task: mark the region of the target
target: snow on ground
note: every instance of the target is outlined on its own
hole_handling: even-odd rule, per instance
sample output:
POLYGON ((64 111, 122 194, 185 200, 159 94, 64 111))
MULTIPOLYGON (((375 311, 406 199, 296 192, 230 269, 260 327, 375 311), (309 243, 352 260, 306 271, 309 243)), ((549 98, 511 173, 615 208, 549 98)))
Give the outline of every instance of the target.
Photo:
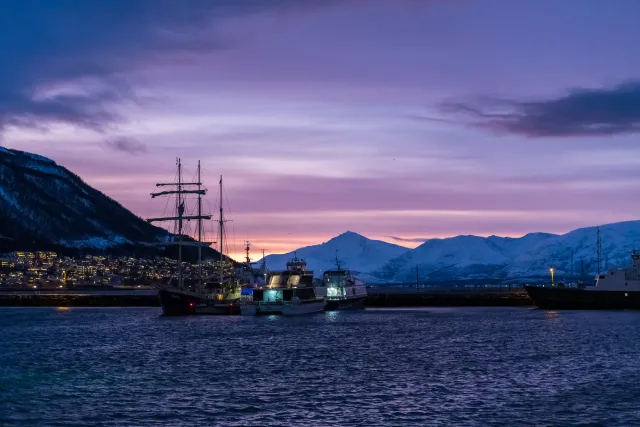
MULTIPOLYGON (((597 270, 596 255, 596 227, 587 227, 561 235, 545 233, 531 233, 519 238, 499 237, 459 236, 443 239, 431 239, 414 249, 409 249, 379 241, 373 241, 355 233, 347 232, 322 244, 299 249, 296 253, 298 257, 304 258, 315 275, 319 276, 323 270, 335 268, 336 249, 342 266, 358 273, 361 278, 370 283, 386 283, 411 282, 415 280, 417 267, 421 280, 489 278, 501 277, 510 278, 548 275, 552 267, 559 276, 570 274, 579 275, 583 264, 588 276, 597 270)), ((602 269, 629 265, 631 252, 634 248, 640 250, 640 220, 604 225, 600 227, 603 248, 602 269)), ((271 255, 267 257, 267 267, 273 270, 284 269, 286 263, 294 255, 290 253, 281 255, 271 255)))
POLYGON ((89 248, 104 249, 123 244, 132 243, 121 235, 113 235, 108 238, 102 237, 91 237, 83 239, 73 240, 59 240, 58 243, 60 245, 72 248, 89 248))
MULTIPOLYGON (((297 257, 307 260, 307 268, 314 271, 314 276, 319 277, 326 270, 336 268, 336 255, 342 267, 357 272, 369 271, 409 250, 408 248, 403 247, 385 242, 369 239, 359 234, 348 231, 324 243, 295 250, 297 257)), ((267 267, 271 270, 281 270, 286 268, 286 264, 294 255, 294 251, 284 254, 266 256, 267 267)))

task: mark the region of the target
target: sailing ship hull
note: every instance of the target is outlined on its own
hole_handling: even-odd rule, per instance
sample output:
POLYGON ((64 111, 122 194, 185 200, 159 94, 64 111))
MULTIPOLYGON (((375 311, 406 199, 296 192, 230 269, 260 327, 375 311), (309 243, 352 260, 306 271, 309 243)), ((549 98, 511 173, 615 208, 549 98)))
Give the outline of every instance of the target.
POLYGON ((631 309, 636 310, 640 309, 640 291, 604 291, 573 288, 549 287, 525 286, 525 290, 538 308, 550 310, 566 309, 567 310, 610 310, 631 309))
POLYGON ((158 294, 163 313, 163 315, 170 316, 190 315, 194 313, 194 307, 200 302, 199 299, 193 296, 176 291, 165 289, 159 289, 158 294))
POLYGON ((234 300, 224 301, 215 301, 206 299, 183 293, 177 290, 160 289, 158 293, 164 316, 170 316, 205 315, 240 315, 240 310, 239 302, 234 300))
POLYGON ((360 309, 364 309, 364 304, 367 296, 360 296, 362 297, 349 298, 337 300, 328 300, 324 309, 326 311, 347 310, 360 309))

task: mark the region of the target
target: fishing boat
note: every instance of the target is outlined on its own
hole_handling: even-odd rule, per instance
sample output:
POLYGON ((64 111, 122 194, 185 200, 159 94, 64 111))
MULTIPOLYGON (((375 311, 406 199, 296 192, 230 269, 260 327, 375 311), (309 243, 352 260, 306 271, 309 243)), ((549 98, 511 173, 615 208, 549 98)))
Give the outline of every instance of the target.
POLYGON ((315 287, 317 295, 326 298, 326 303, 325 310, 329 311, 349 309, 360 309, 364 308, 364 304, 367 294, 365 283, 355 277, 350 270, 342 268, 336 252, 336 269, 328 270, 323 272, 322 279, 315 287))
POLYGON ((240 314, 239 302, 242 284, 237 276, 234 262, 224 255, 225 223, 222 201, 222 176, 219 182, 220 196, 218 227, 219 260, 207 264, 207 270, 211 270, 208 275, 203 268, 202 248, 211 246, 213 242, 202 242, 203 220, 210 220, 212 215, 202 215, 202 197, 207 192, 201 180, 200 162, 198 162, 197 178, 196 182, 185 182, 182 178, 182 165, 180 159, 177 159, 177 181, 173 183, 160 183, 155 186, 171 187, 166 191, 151 193, 152 197, 169 195, 176 196, 175 216, 146 219, 150 222, 175 221, 175 234, 171 241, 163 244, 178 244, 178 261, 176 274, 172 276, 168 283, 157 286, 163 315, 240 314), (184 246, 198 246, 197 273, 185 278, 185 266, 182 258, 184 246), (197 215, 185 215, 185 199, 188 194, 197 195, 197 215), (197 242, 184 235, 184 221, 197 220, 197 242))
POLYGON ((252 290, 250 297, 243 298, 240 306, 242 315, 257 315, 278 314, 290 316, 314 313, 323 311, 325 306, 325 298, 317 295, 313 286, 313 272, 306 269, 306 261, 297 257, 294 252, 294 258, 288 262, 284 271, 272 272, 269 276, 268 286, 252 290))

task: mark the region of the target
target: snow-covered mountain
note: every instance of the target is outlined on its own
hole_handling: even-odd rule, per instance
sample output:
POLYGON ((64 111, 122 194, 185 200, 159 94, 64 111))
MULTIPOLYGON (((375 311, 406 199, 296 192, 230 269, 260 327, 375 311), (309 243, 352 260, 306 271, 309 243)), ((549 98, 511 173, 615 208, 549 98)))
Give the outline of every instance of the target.
MULTIPOLYGON (((341 266, 355 272, 365 274, 374 270, 380 266, 410 250, 404 247, 377 240, 372 240, 353 232, 348 231, 321 244, 305 247, 295 251, 297 256, 306 260, 308 268, 314 271, 314 276, 321 276, 322 271, 336 267, 336 255, 340 262, 341 266)), ((294 251, 285 254, 269 255, 266 258, 267 267, 271 270, 281 270, 286 268, 286 264, 294 255, 294 251)))
MULTIPOLYGON (((151 251, 155 253, 166 248, 149 247, 149 243, 165 242, 172 237, 166 230, 153 226, 135 215, 114 200, 83 182, 79 177, 50 159, 39 155, 0 147, 0 237, 0 251, 21 250, 44 250, 97 252, 104 250, 151 251)), ((163 254, 172 257, 176 246, 170 246, 163 254)), ((207 256, 214 256, 219 253, 208 249, 207 256)))
MULTIPOLYGON (((393 283, 414 282, 416 278, 416 267, 421 281, 429 281, 496 278, 514 279, 549 276, 549 268, 554 267, 559 280, 569 276, 580 276, 584 267, 585 274, 590 276, 597 271, 596 254, 597 231, 595 226, 575 230, 565 234, 533 233, 517 238, 495 236, 483 237, 465 235, 442 239, 429 239, 414 250, 379 241, 374 241, 355 233, 347 232, 320 245, 310 246, 296 251, 298 256, 306 259, 309 267, 318 275, 324 270, 335 267, 336 249, 341 262, 345 267, 357 272, 360 277, 369 283, 393 283)), ((635 248, 640 250, 640 221, 629 221, 600 226, 602 245, 601 269, 624 266, 629 264, 631 251, 635 248)), ((293 252, 283 255, 271 255, 266 258, 269 269, 284 269, 287 261, 293 256, 293 252)))
MULTIPOLYGON (((586 227, 561 235, 542 233, 531 233, 519 238, 463 236, 444 239, 432 239, 382 266, 370 274, 377 282, 415 282, 417 267, 420 280, 442 280, 500 278, 523 278, 549 275, 549 269, 553 267, 559 277, 571 275, 580 275, 583 267, 585 274, 590 275, 597 271, 597 227, 586 227)), ((640 221, 629 221, 600 226, 602 245, 601 269, 629 265, 631 251, 635 248, 640 249, 640 221)))
MULTIPOLYGON (((534 275, 548 274, 549 268, 552 267, 560 274, 580 273, 582 264, 586 272, 590 274, 596 272, 597 268, 597 227, 588 227, 575 230, 563 235, 555 236, 528 250, 517 255, 507 267, 506 273, 511 276, 534 275)), ((640 249, 640 221, 628 221, 600 226, 600 232, 602 247, 601 269, 626 266, 630 264, 630 255, 633 249, 640 249)))
POLYGON ((12 239, 18 248, 40 248, 59 247, 97 249, 104 249, 121 245, 131 245, 140 241, 157 242, 167 238, 170 233, 147 223, 105 195, 87 185, 76 175, 47 158, 39 155, 0 147, 0 234, 12 239))

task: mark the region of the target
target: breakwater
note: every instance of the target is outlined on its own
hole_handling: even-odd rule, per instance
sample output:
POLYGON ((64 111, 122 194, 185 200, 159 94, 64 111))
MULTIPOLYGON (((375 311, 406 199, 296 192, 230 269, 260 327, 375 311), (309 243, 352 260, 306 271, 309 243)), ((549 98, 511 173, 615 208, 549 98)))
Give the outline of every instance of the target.
POLYGON ((129 291, 78 291, 40 292, 32 291, 10 292, 0 292, 0 306, 48 307, 148 307, 159 306, 159 301, 157 295, 154 291, 129 291))
MULTIPOLYGON (((368 296, 365 302, 365 306, 374 308, 395 307, 430 307, 461 306, 476 307, 533 306, 533 302, 523 289, 490 288, 468 289, 443 288, 421 289, 382 287, 368 289, 368 296)), ((83 307, 154 307, 159 306, 159 301, 155 291, 121 291, 117 290, 105 291, 27 291, 16 292, 0 292, 0 306, 22 306, 83 307)))
POLYGON ((386 288, 381 287, 368 289, 368 297, 365 304, 368 307, 441 307, 452 306, 484 307, 525 306, 534 306, 533 302, 524 289, 520 288, 515 289, 495 288, 459 289, 436 288, 427 290, 423 289, 397 288, 386 288))

